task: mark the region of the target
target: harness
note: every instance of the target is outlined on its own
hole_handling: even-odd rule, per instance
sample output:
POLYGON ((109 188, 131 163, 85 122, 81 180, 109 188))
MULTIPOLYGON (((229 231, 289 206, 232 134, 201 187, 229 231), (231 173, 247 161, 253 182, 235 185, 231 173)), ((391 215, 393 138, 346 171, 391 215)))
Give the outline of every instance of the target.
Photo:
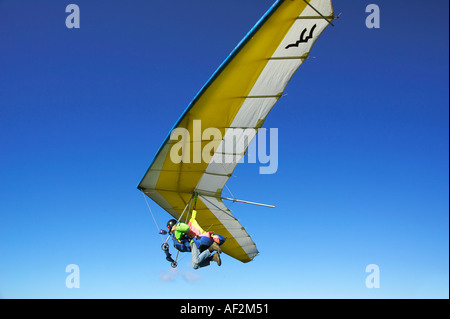
POLYGON ((190 242, 190 238, 188 236, 184 235, 183 235, 180 240, 179 240, 174 237, 173 238, 173 245, 178 251, 183 252, 191 252, 190 242))

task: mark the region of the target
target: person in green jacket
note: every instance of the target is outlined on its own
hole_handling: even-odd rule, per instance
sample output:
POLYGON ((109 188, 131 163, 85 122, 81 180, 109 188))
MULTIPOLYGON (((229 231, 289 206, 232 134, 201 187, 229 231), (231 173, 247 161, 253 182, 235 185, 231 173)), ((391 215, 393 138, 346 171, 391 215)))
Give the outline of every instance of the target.
POLYGON ((221 261, 220 254, 221 250, 219 246, 214 241, 206 250, 201 250, 198 246, 194 241, 194 238, 198 238, 195 231, 191 230, 190 225, 183 223, 178 223, 176 219, 172 219, 168 221, 167 226, 169 233, 173 235, 174 245, 175 248, 182 252, 190 251, 187 249, 189 246, 192 254, 192 265, 195 270, 202 267, 209 266, 211 261, 215 261, 220 267, 221 261), (217 251, 217 254, 212 252, 217 251))

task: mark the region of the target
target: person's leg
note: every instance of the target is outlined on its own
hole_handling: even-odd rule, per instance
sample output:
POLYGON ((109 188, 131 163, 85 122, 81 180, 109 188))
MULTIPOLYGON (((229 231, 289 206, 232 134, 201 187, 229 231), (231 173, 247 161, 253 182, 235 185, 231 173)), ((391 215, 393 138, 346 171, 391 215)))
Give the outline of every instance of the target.
POLYGON ((209 266, 211 258, 210 257, 210 253, 208 249, 200 253, 200 251, 197 247, 197 245, 193 242, 191 242, 192 261, 192 265, 194 269, 197 269, 202 267, 209 266))

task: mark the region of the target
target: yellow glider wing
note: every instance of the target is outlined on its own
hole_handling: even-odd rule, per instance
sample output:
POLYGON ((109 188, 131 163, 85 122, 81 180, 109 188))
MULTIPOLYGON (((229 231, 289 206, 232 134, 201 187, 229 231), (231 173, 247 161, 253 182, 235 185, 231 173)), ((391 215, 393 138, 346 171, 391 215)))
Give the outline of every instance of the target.
POLYGON ((313 45, 319 36, 335 17, 333 11, 331 0, 281 0, 276 2, 232 52, 200 91, 179 119, 172 130, 183 129, 189 138, 184 140, 188 147, 183 149, 183 157, 181 161, 174 160, 172 155, 179 152, 171 152, 174 146, 179 147, 179 139, 172 140, 169 135, 164 142, 138 187, 142 191, 175 218, 179 218, 195 191, 200 195, 197 204, 197 220, 201 227, 207 231, 213 231, 227 238, 222 247, 223 252, 243 262, 250 262, 258 253, 256 246, 246 231, 222 202, 221 197, 222 190, 244 153, 229 153, 225 146, 229 139, 243 140, 246 132, 229 129, 260 129, 270 111, 281 96, 290 79, 307 57, 313 45), (215 128, 221 132, 221 139, 217 140, 212 136, 197 134, 194 129, 199 122, 202 129, 215 128), (199 152, 212 143, 214 146, 208 160, 199 159, 199 152), (234 156, 234 161, 222 161, 228 156, 234 156))

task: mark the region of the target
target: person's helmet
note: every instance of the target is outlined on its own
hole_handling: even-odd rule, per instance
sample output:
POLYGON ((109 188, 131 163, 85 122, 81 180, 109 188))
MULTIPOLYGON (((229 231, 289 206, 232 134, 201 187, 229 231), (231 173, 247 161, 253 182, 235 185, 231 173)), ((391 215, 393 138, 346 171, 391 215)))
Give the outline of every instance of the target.
POLYGON ((167 223, 167 227, 169 231, 170 234, 171 232, 172 227, 176 225, 177 224, 177 220, 173 219, 169 220, 167 223))
POLYGON ((219 239, 219 245, 221 245, 225 242, 226 238, 221 235, 214 235, 217 236, 219 239))

